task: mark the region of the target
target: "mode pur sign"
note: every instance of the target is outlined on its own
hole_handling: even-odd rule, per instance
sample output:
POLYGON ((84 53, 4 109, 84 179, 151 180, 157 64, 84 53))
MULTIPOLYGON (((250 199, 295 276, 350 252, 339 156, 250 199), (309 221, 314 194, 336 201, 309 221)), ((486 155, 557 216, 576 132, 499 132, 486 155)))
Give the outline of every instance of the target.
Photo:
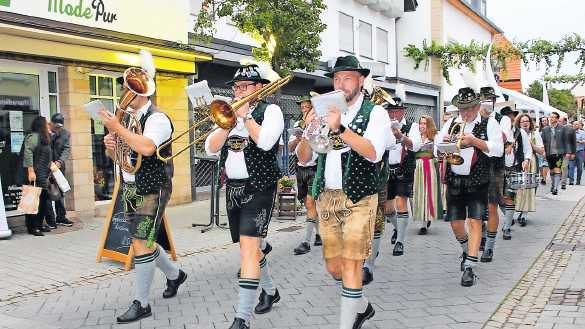
POLYGON ((112 23, 117 20, 117 14, 107 11, 105 6, 103 0, 94 0, 85 2, 84 0, 80 0, 77 2, 70 2, 62 0, 48 0, 48 9, 49 13, 53 13, 63 15, 74 17, 84 18, 89 20, 102 21, 106 23, 112 23))

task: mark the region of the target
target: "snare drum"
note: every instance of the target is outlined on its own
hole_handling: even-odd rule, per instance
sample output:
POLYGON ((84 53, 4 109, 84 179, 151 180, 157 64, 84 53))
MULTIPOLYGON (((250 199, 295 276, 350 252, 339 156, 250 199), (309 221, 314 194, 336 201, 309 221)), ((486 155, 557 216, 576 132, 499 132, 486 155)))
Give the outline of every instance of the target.
POLYGON ((538 177, 535 173, 519 172, 513 172, 508 178, 508 189, 513 190, 532 189, 538 187, 538 177))

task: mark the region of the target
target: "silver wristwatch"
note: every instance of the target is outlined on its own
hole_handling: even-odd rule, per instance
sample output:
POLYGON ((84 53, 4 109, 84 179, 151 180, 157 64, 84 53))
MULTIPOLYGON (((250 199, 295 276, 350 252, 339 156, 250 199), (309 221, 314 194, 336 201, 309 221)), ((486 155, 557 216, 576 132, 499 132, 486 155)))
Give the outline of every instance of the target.
POLYGON ((245 121, 253 119, 252 112, 250 111, 245 115, 244 119, 245 121))

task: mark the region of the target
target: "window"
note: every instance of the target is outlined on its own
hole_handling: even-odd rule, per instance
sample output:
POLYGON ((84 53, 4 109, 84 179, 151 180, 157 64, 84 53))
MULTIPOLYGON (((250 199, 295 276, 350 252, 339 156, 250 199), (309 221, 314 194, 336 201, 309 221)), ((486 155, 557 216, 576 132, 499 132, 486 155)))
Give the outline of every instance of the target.
POLYGON ((352 53, 354 53, 354 34, 353 21, 353 17, 346 14, 339 12, 339 35, 340 39, 339 40, 340 50, 352 53))
MULTIPOLYGON (((107 200, 111 199, 114 185, 114 166, 112 160, 106 156, 103 141, 103 137, 107 134, 107 130, 100 121, 91 119, 91 128, 93 152, 93 168, 95 200, 107 200)), ((90 75, 89 79, 91 100, 100 100, 109 111, 113 112, 116 105, 121 94, 122 86, 117 83, 115 77, 102 75, 90 75)))
POLYGON ((54 114, 58 112, 58 87, 57 76, 56 72, 53 72, 49 71, 48 74, 48 88, 49 102, 50 118, 54 114))
POLYGON ((389 50, 388 45, 388 33, 387 31, 380 28, 377 28, 376 34, 377 56, 378 61, 385 63, 389 63, 388 54, 389 50))
POLYGON ((371 59, 373 58, 372 49, 372 25, 366 22, 360 21, 359 24, 359 54, 364 57, 371 59))

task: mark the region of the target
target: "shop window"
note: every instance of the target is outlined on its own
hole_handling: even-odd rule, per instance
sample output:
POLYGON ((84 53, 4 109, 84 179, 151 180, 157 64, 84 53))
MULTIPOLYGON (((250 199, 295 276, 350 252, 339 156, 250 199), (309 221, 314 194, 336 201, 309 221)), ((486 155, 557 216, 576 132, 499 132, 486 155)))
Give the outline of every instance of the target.
POLYGON ((19 163, 19 156, 25 134, 29 132, 32 121, 40 114, 40 94, 39 75, 4 72, 0 72, 0 171, 5 210, 9 211, 16 210, 20 197, 21 190, 20 185, 23 172, 19 163))
MULTIPOLYGON (((104 136, 108 133, 107 130, 100 121, 91 119, 91 126, 93 153, 93 170, 95 198, 97 201, 111 199, 114 185, 114 165, 112 160, 106 156, 103 141, 104 136)), ((120 96, 122 86, 118 85, 114 77, 110 76, 94 75, 90 75, 90 100, 100 100, 109 111, 113 112, 120 96)))
POLYGON ((58 87, 57 76, 56 72, 50 72, 49 70, 48 75, 48 88, 49 102, 50 118, 54 114, 58 112, 59 112, 58 107, 58 87))

